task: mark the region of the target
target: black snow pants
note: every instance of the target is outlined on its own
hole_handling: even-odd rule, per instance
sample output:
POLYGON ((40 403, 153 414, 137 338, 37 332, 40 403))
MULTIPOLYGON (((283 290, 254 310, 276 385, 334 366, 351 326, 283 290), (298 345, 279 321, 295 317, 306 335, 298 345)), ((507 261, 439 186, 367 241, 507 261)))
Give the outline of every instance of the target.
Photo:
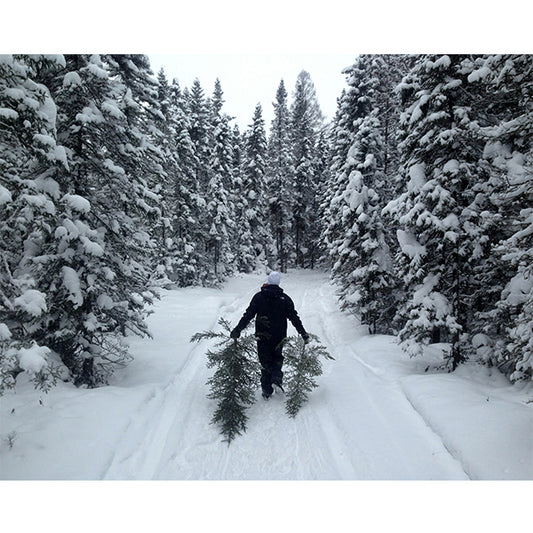
POLYGON ((273 393, 272 383, 277 384, 281 386, 283 377, 282 367, 284 359, 282 355, 282 344, 281 340, 275 342, 269 339, 258 339, 257 343, 259 360, 261 365, 261 386, 264 393, 269 396, 273 393))

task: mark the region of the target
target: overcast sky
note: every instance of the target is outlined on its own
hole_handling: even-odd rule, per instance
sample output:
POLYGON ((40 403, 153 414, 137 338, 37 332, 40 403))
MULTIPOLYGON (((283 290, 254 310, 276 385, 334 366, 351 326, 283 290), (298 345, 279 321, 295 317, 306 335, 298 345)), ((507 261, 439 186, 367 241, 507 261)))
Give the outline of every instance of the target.
POLYGON ((170 82, 175 77, 182 88, 191 86, 197 77, 207 97, 212 95, 216 78, 220 79, 225 101, 223 110, 235 119, 242 132, 251 122, 257 102, 262 106, 266 129, 270 128, 273 115, 273 106, 280 81, 283 78, 290 102, 298 73, 302 70, 308 71, 315 86, 318 100, 322 110, 327 119, 333 118, 336 108, 336 102, 346 84, 345 75, 341 71, 354 62, 356 55, 340 54, 181 54, 149 55, 153 71, 157 74, 162 66, 170 82))

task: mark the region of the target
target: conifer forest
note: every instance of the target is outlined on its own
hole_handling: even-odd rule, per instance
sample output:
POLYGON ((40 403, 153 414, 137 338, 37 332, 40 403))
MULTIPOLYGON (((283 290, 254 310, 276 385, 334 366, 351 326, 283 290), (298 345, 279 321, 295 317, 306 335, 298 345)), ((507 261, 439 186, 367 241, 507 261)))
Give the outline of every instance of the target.
POLYGON ((129 335, 149 336, 145 312, 163 287, 215 286, 236 274, 263 270, 320 269, 330 272, 343 309, 356 315, 372 334, 395 335, 403 349, 415 358, 429 343, 445 343, 442 365, 451 371, 470 360, 498 368, 513 382, 533 379, 533 55, 359 55, 345 70, 345 89, 338 95, 336 116, 328 123, 322 114, 310 72, 301 71, 293 88, 281 81, 273 98, 274 119, 266 125, 261 104, 250 111, 249 126, 241 132, 224 109, 223 79, 206 88, 197 80, 189 88, 167 78, 164 70, 154 74, 147 55, 0 55, 0 394, 14 387, 18 373, 29 372, 37 387, 47 391, 59 378, 87 388, 105 384, 114 370, 127 364, 131 356, 122 340, 129 335))

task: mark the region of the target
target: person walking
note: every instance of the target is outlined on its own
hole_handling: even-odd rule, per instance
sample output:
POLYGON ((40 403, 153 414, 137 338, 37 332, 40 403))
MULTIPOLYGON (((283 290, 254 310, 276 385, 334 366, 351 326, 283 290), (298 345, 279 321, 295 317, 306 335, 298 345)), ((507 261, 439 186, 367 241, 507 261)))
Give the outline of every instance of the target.
POLYGON ((263 398, 268 400, 275 388, 282 392, 283 390, 282 384, 283 376, 282 368, 284 359, 282 353, 283 341, 287 335, 287 319, 289 319, 306 344, 310 339, 295 309, 293 301, 280 286, 280 272, 272 271, 268 276, 268 280, 254 296, 239 322, 230 334, 231 338, 238 339, 241 333, 255 316, 255 335, 257 339, 258 356, 261 366, 261 385, 263 398))

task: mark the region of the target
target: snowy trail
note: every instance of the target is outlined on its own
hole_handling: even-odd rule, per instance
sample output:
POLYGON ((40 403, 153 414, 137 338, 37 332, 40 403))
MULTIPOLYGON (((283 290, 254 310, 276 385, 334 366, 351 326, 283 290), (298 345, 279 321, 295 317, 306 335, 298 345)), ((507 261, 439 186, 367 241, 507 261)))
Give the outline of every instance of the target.
MULTIPOLYGON (((333 288, 323 273, 299 272, 296 276, 287 275, 282 285, 293 300, 306 328, 319 336, 335 359, 324 363, 324 374, 320 377, 319 386, 294 420, 284 414, 284 397, 274 397, 267 403, 259 399, 249 410, 248 430, 244 435, 236 438, 229 447, 223 443, 216 427, 209 424, 214 403, 206 399, 207 388, 205 384, 210 374, 205 364, 207 344, 191 345, 187 341, 194 332, 214 327, 220 315, 236 324, 262 279, 259 275, 233 279, 220 295, 220 302, 197 302, 193 309, 188 309, 191 299, 185 299, 181 309, 178 293, 171 293, 159 312, 168 313, 169 305, 175 309, 176 320, 200 326, 191 331, 161 331, 169 340, 167 344, 184 355, 174 374, 138 408, 122 435, 102 475, 103 479, 467 479, 460 463, 449 454, 439 437, 429 428, 407 399, 399 383, 387 377, 360 358, 352 344, 365 333, 354 318, 339 311, 333 288)), ((136 350, 148 349, 150 340, 142 340, 137 343, 136 350)), ((152 321, 157 323, 157 309, 152 321)), ((290 325, 290 335, 295 333, 290 325)))
MULTIPOLYGON (((503 375, 489 368, 467 363, 452 373, 424 370, 442 359, 438 346, 432 347, 424 357, 411 359, 399 349, 392 337, 368 335, 355 317, 341 311, 327 274, 310 271, 292 271, 282 277, 282 286, 293 299, 306 329, 318 336, 335 360, 323 362, 323 373, 317 380, 319 385, 293 420, 285 414, 285 397, 275 395, 265 403, 257 390, 256 401, 248 410, 247 431, 228 446, 211 420, 216 402, 207 399, 207 381, 214 371, 206 367, 206 353, 212 341, 190 344, 192 334, 215 328, 221 316, 235 325, 266 276, 259 274, 240 275, 226 282, 221 289, 195 287, 164 292, 147 321, 154 338, 129 338, 133 362, 115 374, 109 387, 78 389, 71 383, 60 383, 47 394, 35 390, 29 381, 17 380, 17 387, 0 398, 0 479, 241 480, 320 480, 533 479, 533 384, 510 384, 503 375)), ((289 324, 289 335, 297 334, 289 324)))

